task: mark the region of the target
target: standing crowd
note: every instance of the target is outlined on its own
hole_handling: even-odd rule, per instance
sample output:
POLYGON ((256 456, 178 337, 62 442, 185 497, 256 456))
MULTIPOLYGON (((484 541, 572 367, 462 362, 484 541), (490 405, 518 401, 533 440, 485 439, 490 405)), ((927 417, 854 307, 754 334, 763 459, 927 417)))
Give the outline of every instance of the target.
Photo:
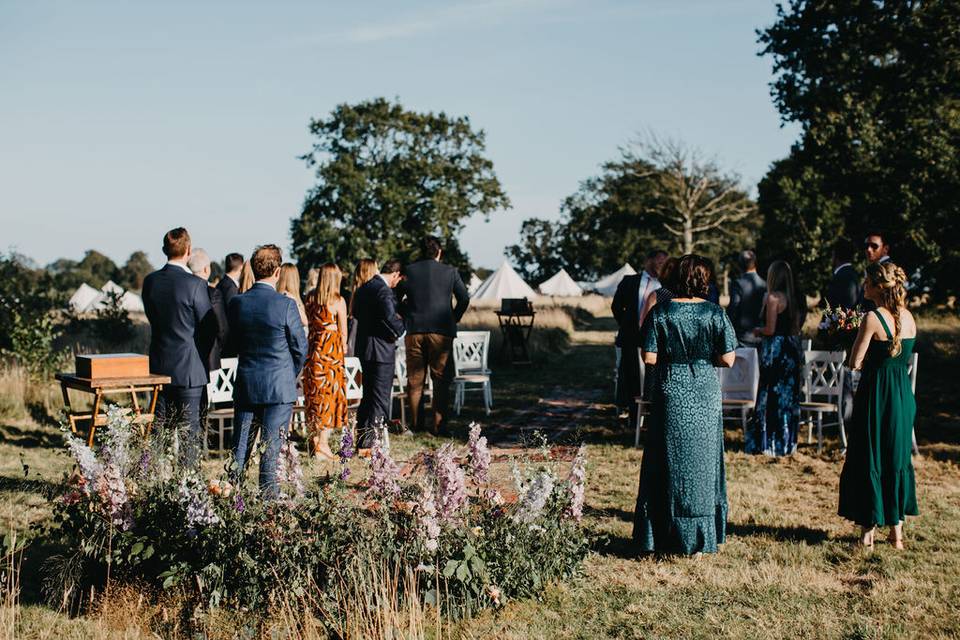
MULTIPOLYGON (((676 259, 659 250, 647 254, 642 273, 622 279, 611 306, 619 327, 618 403, 634 422, 644 403, 650 411, 634 521, 634 539, 640 551, 689 554, 716 551, 725 538, 727 514, 726 482, 723 458, 722 391, 714 368, 733 366, 738 348, 756 348, 759 367, 759 385, 755 405, 745 432, 745 452, 775 456, 792 455, 797 449, 804 356, 800 335, 808 309, 796 286, 790 265, 781 259, 770 264, 765 279, 758 274, 756 254, 748 250, 738 256, 743 273, 731 282, 728 309, 719 307, 714 268, 709 259, 693 254, 676 259)), ((848 445, 839 487, 839 515, 861 526, 861 544, 872 548, 876 526, 890 526, 889 542, 902 549, 904 516, 918 514, 911 450, 916 404, 907 370, 918 328, 906 304, 906 273, 889 259, 890 248, 881 232, 867 235, 863 248, 867 265, 862 283, 853 264, 856 251, 852 242, 840 238, 833 247, 833 273, 823 297, 831 307, 862 308, 864 315, 845 366, 861 374, 855 397, 849 383, 844 390, 850 401, 842 403, 852 411, 848 445)))
POLYGON ((179 428, 181 456, 188 465, 199 466, 203 450, 203 415, 207 406, 206 390, 211 371, 220 369, 223 357, 237 357, 238 365, 233 390, 235 475, 241 480, 257 435, 265 443, 260 464, 260 489, 268 498, 277 494, 276 468, 289 428, 301 381, 312 456, 335 458, 328 441, 331 430, 347 427, 346 357, 352 355, 361 360, 363 396, 357 411, 358 444, 362 452, 370 446, 389 416, 398 346, 403 344, 408 374, 406 392, 413 430, 426 429, 435 434, 446 434, 450 384, 453 377, 452 351, 457 325, 469 305, 467 290, 455 268, 443 263, 440 240, 429 235, 421 243, 421 259, 403 268, 399 260, 387 260, 381 267, 372 258, 358 261, 349 294, 343 290, 343 273, 333 262, 308 272, 306 291, 302 298, 298 266, 283 262, 280 249, 274 245, 258 246, 247 261, 238 253, 227 254, 224 264, 225 273, 216 286, 210 286, 211 259, 203 249, 194 249, 187 229, 175 228, 163 237, 163 251, 168 263, 145 278, 142 294, 146 314, 151 326, 150 372, 170 376, 157 401, 156 420, 159 427, 179 428), (433 383, 432 416, 427 417, 423 400, 427 375, 433 383))

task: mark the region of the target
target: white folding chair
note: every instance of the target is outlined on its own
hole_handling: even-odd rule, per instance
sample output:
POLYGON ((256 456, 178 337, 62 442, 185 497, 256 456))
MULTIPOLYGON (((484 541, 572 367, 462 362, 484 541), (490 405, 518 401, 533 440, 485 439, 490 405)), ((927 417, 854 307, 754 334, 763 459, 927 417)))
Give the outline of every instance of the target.
POLYGON ((407 373, 406 352, 404 344, 398 341, 395 359, 395 374, 391 391, 391 400, 388 412, 388 419, 392 420, 394 402, 398 401, 400 409, 400 417, 401 425, 406 428, 405 410, 407 395, 406 390, 408 377, 407 373))
MULTIPOLYGON (((918 370, 918 355, 915 351, 911 357, 908 367, 908 373, 910 377, 912 390, 915 397, 916 393, 916 389, 918 370)), ((914 428, 912 431, 912 447, 914 455, 919 454, 919 451, 917 441, 914 428)))
POLYGON ((466 331, 459 332, 453 343, 454 369, 454 408, 456 415, 460 414, 467 391, 477 391, 483 394, 486 415, 490 415, 492 408, 492 396, 491 371, 488 367, 488 358, 490 338, 490 331, 466 331))
POLYGON ((207 400, 208 404, 204 424, 204 453, 207 457, 210 451, 209 444, 209 427, 211 422, 215 422, 218 438, 218 450, 222 453, 226 448, 226 431, 233 431, 234 410, 232 406, 234 385, 237 373, 238 363, 238 358, 222 358, 221 363, 221 368, 209 373, 210 380, 207 386, 207 400))
MULTIPOLYGON (((363 376, 361 363, 358 357, 346 357, 345 361, 346 395, 348 411, 354 411, 358 408, 363 396, 363 376)), ((386 447, 389 446, 389 430, 385 424, 381 436, 386 447)), ((354 440, 356 443, 356 435, 354 435, 354 440)))
MULTIPOLYGON (((818 452, 822 450, 823 439, 822 434, 824 414, 835 413, 838 421, 829 423, 826 426, 838 425, 843 449, 846 450, 847 443, 843 419, 843 388, 844 366, 846 355, 844 351, 830 351, 808 350, 805 354, 803 385, 804 400, 800 404, 801 414, 815 414, 818 434, 818 452)), ((812 441, 812 422, 807 417, 808 431, 808 443, 812 441)))
MULTIPOLYGON (((749 346, 735 349, 736 360, 731 368, 720 368, 720 377, 722 396, 722 411, 731 410, 738 411, 742 427, 746 430, 749 413, 755 407, 759 380, 759 359, 757 349, 749 346)), ((723 420, 736 419, 736 416, 725 416, 723 420)))

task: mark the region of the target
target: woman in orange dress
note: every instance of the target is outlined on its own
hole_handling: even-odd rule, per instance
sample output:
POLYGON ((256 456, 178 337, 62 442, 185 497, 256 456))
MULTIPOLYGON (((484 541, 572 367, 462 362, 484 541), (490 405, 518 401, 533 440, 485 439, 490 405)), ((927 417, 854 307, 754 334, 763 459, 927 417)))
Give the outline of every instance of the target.
POLYGON ((347 421, 346 377, 344 367, 344 361, 347 337, 347 308, 340 291, 342 273, 337 265, 329 263, 322 267, 317 286, 307 299, 306 305, 309 333, 309 351, 303 374, 303 388, 305 400, 307 426, 311 435, 310 441, 313 455, 334 459, 328 440, 331 429, 346 427, 347 421))

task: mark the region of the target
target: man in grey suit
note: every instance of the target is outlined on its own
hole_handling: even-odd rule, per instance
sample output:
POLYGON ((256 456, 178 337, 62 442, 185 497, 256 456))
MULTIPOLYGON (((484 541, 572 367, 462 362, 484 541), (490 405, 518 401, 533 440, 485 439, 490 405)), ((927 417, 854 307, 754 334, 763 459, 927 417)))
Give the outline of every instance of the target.
POLYGON ((307 352, 307 343, 299 312, 294 300, 276 292, 282 258, 279 248, 274 245, 264 245, 256 249, 250 262, 256 282, 250 290, 233 298, 228 309, 230 337, 237 351, 239 360, 234 392, 234 452, 237 478, 241 482, 257 432, 261 430, 265 448, 261 457, 259 479, 261 491, 266 498, 276 498, 279 490, 276 475, 281 448, 286 438, 294 404, 297 399, 296 380, 305 363, 307 352))
POLYGON ((421 241, 421 259, 407 266, 405 270, 406 281, 398 288, 401 313, 405 320, 407 332, 405 342, 408 380, 407 391, 410 405, 412 430, 422 429, 423 412, 422 399, 425 379, 428 374, 433 382, 433 419, 428 428, 435 436, 445 432, 450 383, 453 377, 452 348, 458 323, 468 308, 469 295, 456 269, 441 262, 442 251, 439 239, 429 235, 421 241), (455 298, 456 306, 451 305, 455 298))
POLYGON ((754 333, 754 329, 762 325, 763 321, 760 316, 766 289, 765 281, 757 273, 757 264, 755 252, 749 249, 741 252, 738 257, 739 264, 743 272, 741 276, 731 281, 730 288, 730 299, 727 309, 727 313, 735 330, 740 346, 756 346, 760 340, 754 333))
POLYGON ((149 355, 151 373, 170 376, 171 383, 164 386, 157 399, 156 422, 159 427, 178 427, 185 424, 188 429, 185 439, 181 444, 181 453, 186 465, 199 466, 202 434, 200 419, 201 397, 209 380, 207 367, 201 352, 201 345, 217 332, 216 319, 212 309, 206 283, 193 275, 187 265, 191 257, 191 240, 186 228, 176 228, 166 233, 163 242, 163 251, 169 260, 164 267, 148 275, 144 280, 142 291, 145 312, 151 327, 149 355))

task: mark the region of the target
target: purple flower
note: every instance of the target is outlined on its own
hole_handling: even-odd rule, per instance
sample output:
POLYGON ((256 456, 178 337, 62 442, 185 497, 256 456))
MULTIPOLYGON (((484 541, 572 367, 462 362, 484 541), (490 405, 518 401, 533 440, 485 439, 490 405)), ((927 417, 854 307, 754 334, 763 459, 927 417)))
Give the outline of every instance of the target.
POLYGON ((97 483, 97 492, 101 499, 103 504, 111 518, 111 522, 122 530, 129 530, 133 525, 132 512, 124 480, 117 465, 111 462, 105 465, 97 483))
POLYGON ((292 495, 288 496, 282 490, 281 497, 285 499, 299 499, 304 495, 305 491, 303 479, 303 473, 295 443, 288 441, 282 445, 279 455, 277 470, 277 480, 281 487, 292 489, 292 495))
POLYGON ((441 530, 434 497, 434 492, 425 484, 421 484, 421 493, 415 507, 415 511, 417 518, 417 532, 427 551, 433 554, 437 549, 441 530))
POLYGON ((234 503, 234 507, 237 512, 242 513, 245 511, 245 503, 242 495, 238 492, 235 499, 234 503))
POLYGON ((68 448, 77 465, 84 480, 84 491, 89 495, 91 488, 95 486, 103 471, 103 467, 93 450, 76 437, 68 436, 68 448))
POLYGON ((434 472, 436 477, 436 503, 442 521, 449 521, 455 518, 460 510, 467 504, 467 496, 464 471, 456 462, 452 443, 446 443, 438 450, 433 461, 434 472))
POLYGON ((573 518, 577 521, 581 520, 583 513, 586 475, 586 452, 585 445, 581 444, 571 466, 567 480, 570 503, 563 515, 573 518))
POLYGON ((207 488, 198 477, 186 476, 181 480, 178 490, 179 502, 186 512, 186 523, 188 528, 195 528, 199 526, 213 525, 219 523, 220 519, 215 512, 207 488))
POLYGON ((371 474, 368 487, 368 495, 383 497, 391 497, 400 494, 399 475, 399 468, 390 456, 381 439, 377 438, 373 443, 371 450, 371 474))
POLYGON ((469 469, 472 479, 478 484, 482 484, 487 481, 489 468, 491 459, 490 453, 487 447, 487 438, 480 435, 481 431, 480 425, 474 421, 470 426, 468 445, 469 453, 469 469))
POLYGON ((348 427, 343 429, 340 445, 338 453, 342 463, 346 464, 348 460, 354 456, 354 444, 352 430, 348 427))

